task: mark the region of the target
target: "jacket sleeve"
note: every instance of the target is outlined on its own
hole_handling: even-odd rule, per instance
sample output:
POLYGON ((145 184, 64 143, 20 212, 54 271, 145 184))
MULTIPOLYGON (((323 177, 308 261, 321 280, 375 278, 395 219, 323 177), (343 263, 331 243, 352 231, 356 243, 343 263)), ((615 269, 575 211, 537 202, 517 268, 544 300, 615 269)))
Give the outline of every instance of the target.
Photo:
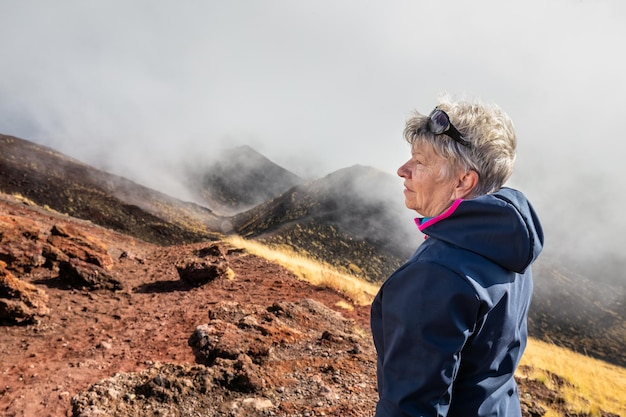
POLYGON ((378 308, 381 316, 382 348, 379 352, 379 400, 376 417, 445 416, 449 407, 452 391, 452 386, 460 365, 460 351, 474 330, 479 308, 479 301, 475 291, 463 277, 440 265, 432 263, 417 262, 407 265, 396 272, 384 283, 378 308))

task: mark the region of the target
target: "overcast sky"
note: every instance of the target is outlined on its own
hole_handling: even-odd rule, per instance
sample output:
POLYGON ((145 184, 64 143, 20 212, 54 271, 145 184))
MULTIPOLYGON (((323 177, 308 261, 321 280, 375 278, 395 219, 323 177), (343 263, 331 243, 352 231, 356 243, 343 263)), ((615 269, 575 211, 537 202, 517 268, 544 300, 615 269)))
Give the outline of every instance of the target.
POLYGON ((90 1, 0 0, 0 132, 44 144, 78 159, 178 196, 184 194, 168 174, 178 162, 208 156, 221 146, 247 144, 298 175, 312 179, 354 164, 369 165, 393 173, 410 152, 401 135, 405 120, 413 110, 430 112, 439 94, 474 97, 498 104, 512 117, 517 129, 519 143, 518 166, 510 184, 528 193, 555 237, 579 244, 576 250, 597 250, 598 242, 606 243, 603 252, 621 253, 626 225, 623 214, 626 137, 621 126, 625 114, 626 78, 626 4, 620 0, 432 1, 300 1, 296 0, 230 1, 94 0, 90 1))

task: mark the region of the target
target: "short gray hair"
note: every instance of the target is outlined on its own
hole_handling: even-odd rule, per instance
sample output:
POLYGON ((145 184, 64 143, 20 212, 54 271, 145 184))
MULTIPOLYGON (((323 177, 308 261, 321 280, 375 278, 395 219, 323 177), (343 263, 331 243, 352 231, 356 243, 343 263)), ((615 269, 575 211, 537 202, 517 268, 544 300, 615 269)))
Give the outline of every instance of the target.
POLYGON ((438 155, 450 161, 449 169, 475 170, 479 177, 478 184, 471 195, 476 196, 494 192, 501 188, 512 174, 516 156, 516 148, 517 140, 513 124, 509 116, 496 105, 483 103, 479 100, 467 101, 469 100, 454 101, 448 96, 442 96, 437 107, 447 113, 451 122, 472 146, 464 146, 444 134, 436 135, 429 131, 428 125, 429 117, 416 112, 406 123, 404 134, 405 139, 412 145, 425 142, 430 144, 438 155))

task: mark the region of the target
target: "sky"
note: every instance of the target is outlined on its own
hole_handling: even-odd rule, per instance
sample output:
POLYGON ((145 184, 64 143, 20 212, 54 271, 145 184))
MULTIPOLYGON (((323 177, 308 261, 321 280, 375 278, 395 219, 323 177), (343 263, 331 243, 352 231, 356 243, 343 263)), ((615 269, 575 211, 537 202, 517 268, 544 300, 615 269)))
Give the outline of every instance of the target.
POLYGON ((0 132, 43 144, 82 161, 184 199, 186 195, 176 175, 182 163, 202 162, 223 147, 247 144, 280 165, 305 178, 316 178, 355 164, 372 166, 394 174, 410 153, 402 137, 403 124, 414 110, 429 113, 444 92, 459 98, 476 98, 499 105, 514 121, 518 138, 517 168, 509 183, 528 194, 544 222, 548 245, 573 256, 624 258, 626 221, 621 212, 625 188, 622 182, 626 141, 620 127, 626 93, 626 56, 622 42, 626 37, 626 4, 620 0, 479 0, 469 1, 274 0, 256 1, 72 0, 0 0, 0 132))

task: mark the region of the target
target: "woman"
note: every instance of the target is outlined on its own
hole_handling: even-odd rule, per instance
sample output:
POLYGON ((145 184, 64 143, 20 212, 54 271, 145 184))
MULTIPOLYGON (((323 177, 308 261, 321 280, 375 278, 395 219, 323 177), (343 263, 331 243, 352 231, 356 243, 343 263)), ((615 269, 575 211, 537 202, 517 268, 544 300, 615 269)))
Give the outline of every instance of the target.
POLYGON ((512 122, 499 108, 478 102, 454 102, 445 97, 428 117, 417 113, 407 122, 404 135, 411 146, 412 157, 398 169, 398 175, 404 179, 405 205, 420 215, 415 222, 426 238, 413 256, 386 280, 373 302, 371 310, 371 327, 378 356, 377 369, 379 400, 376 411, 376 417, 415 416, 496 416, 519 417, 521 413, 514 373, 525 347, 527 338, 527 316, 533 288, 530 265, 540 253, 543 243, 542 228, 531 205, 521 192, 502 186, 511 175, 515 158, 516 139, 512 122))

